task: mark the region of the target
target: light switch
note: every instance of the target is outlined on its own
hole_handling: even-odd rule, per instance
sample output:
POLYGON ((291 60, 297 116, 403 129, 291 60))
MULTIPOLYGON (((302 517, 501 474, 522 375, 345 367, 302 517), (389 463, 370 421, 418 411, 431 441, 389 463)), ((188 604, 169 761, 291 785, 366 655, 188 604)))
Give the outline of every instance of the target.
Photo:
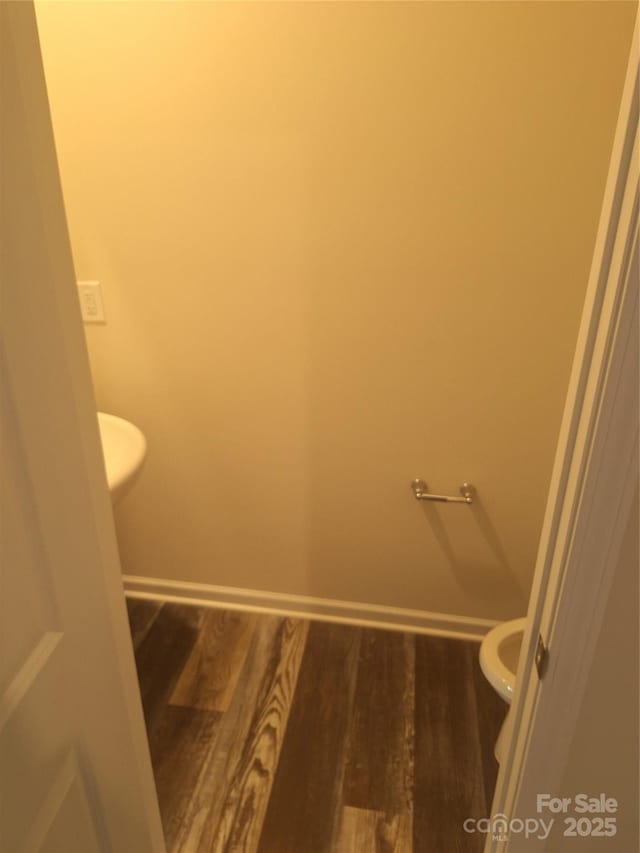
POLYGON ((78 281, 78 290, 81 308, 81 312, 84 323, 106 323, 100 283, 97 281, 78 281))

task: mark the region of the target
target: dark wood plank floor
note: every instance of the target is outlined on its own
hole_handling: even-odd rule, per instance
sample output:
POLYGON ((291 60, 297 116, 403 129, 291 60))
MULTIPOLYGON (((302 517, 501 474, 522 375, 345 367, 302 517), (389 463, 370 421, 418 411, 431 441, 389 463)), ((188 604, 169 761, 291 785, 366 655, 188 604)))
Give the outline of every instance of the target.
POLYGON ((168 853, 480 853, 485 836, 463 832, 464 818, 488 816, 497 770, 492 750, 506 709, 479 671, 477 643, 442 638, 129 599, 128 609, 155 776, 168 853))

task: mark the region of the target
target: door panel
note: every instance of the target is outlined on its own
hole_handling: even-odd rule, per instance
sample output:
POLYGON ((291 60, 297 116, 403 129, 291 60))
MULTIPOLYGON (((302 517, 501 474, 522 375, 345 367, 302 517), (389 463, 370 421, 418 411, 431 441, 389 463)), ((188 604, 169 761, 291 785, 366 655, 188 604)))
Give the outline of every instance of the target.
POLYGON ((163 853, 164 846, 127 621, 111 510, 99 440, 96 413, 81 322, 32 3, 0 3, 2 79, 2 281, 1 394, 2 562, 0 608, 0 849, 4 853, 95 853, 163 853))
POLYGON ((25 845, 25 851, 40 851, 40 853, 67 853, 69 838, 72 837, 77 848, 85 853, 98 853, 102 850, 90 810, 85 783, 75 754, 72 750, 62 763, 37 814, 25 845))

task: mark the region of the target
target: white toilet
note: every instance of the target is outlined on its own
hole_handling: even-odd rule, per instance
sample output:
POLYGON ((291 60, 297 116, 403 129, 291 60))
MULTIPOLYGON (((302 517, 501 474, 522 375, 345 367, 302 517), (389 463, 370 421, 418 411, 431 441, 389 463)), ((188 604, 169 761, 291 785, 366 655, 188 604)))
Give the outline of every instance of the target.
MULTIPOLYGON (((486 678, 499 695, 510 705, 512 701, 520 652, 526 621, 524 617, 504 622, 489 631, 481 643, 479 657, 481 669, 486 678)), ((494 750, 497 761, 501 761, 504 743, 510 716, 509 710, 501 729, 494 750)))

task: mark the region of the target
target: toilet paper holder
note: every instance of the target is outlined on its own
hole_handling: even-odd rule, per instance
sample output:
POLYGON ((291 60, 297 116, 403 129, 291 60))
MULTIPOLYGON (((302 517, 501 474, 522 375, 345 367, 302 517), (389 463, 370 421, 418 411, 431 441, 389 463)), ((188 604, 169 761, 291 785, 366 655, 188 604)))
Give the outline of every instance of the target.
POLYGON ((425 500, 438 502, 457 503, 472 504, 476 492, 475 488, 472 484, 465 482, 460 487, 461 497, 429 493, 427 485, 425 481, 421 479, 414 479, 411 484, 411 487, 417 500, 425 500))

